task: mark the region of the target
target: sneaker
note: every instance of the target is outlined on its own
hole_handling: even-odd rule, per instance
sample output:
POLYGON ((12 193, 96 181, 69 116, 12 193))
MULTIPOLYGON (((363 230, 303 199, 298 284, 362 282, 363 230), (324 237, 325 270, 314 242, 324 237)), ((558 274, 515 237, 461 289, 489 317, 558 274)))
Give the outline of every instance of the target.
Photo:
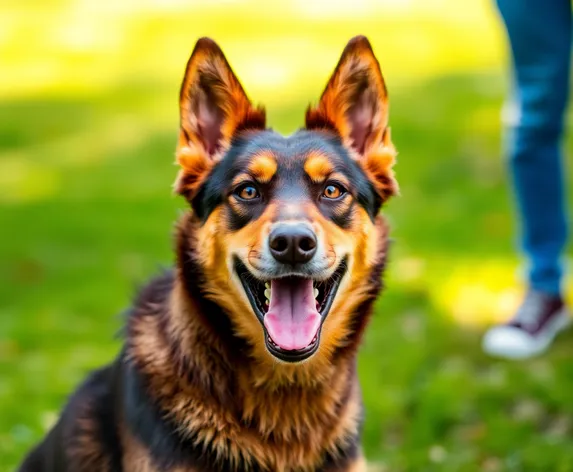
POLYGON ((505 324, 492 327, 484 336, 482 344, 483 350, 489 355, 511 359, 525 359, 542 353, 551 345, 557 334, 569 326, 571 321, 561 297, 550 296, 536 291, 529 291, 525 299, 519 308, 514 318, 505 324))

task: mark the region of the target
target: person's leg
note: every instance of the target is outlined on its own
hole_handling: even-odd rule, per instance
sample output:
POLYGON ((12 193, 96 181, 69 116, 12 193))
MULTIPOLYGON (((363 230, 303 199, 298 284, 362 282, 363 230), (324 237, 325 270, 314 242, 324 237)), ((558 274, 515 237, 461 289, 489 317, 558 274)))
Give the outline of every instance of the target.
POLYGON ((484 340, 484 349, 494 354, 521 357, 537 353, 545 349, 564 323, 551 316, 563 308, 560 297, 562 272, 561 259, 567 236, 567 227, 564 205, 562 163, 560 149, 564 117, 568 99, 571 40, 571 0, 496 0, 506 27, 512 53, 514 85, 506 132, 506 140, 509 164, 519 216, 521 246, 528 260, 530 291, 537 295, 527 298, 517 315, 529 320, 513 320, 510 324, 514 329, 530 328, 516 333, 527 335, 535 342, 527 347, 523 342, 530 338, 523 338, 516 342, 504 327, 487 334, 484 340), (534 338, 539 332, 543 337, 534 338))
POLYGON ((571 42, 571 0, 498 0, 498 6, 505 23, 511 47, 514 69, 514 81, 513 100, 515 113, 507 129, 508 156, 520 217, 521 245, 530 263, 529 280, 532 289, 559 296, 562 271, 560 258, 566 241, 566 221, 564 207, 560 144, 563 127, 563 120, 568 98, 571 42))

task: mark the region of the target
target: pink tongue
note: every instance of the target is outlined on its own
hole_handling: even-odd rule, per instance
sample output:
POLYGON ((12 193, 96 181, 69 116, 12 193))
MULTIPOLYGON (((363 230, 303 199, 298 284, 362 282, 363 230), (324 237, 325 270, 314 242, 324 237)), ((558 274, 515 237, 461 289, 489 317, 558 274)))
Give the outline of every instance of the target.
POLYGON ((308 347, 316 335, 320 326, 321 317, 316 308, 316 301, 314 297, 312 279, 279 279, 271 281, 271 288, 270 307, 264 318, 264 324, 270 337, 274 343, 284 350, 298 350, 308 347))

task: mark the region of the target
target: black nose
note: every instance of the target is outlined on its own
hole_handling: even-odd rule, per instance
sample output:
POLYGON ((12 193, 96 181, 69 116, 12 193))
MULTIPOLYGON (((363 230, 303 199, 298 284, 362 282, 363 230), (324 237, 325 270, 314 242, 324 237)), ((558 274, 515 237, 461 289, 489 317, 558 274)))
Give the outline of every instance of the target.
POLYGON ((305 226, 299 226, 289 225, 276 228, 272 230, 269 239, 270 250, 274 258, 281 263, 293 264, 309 262, 316 252, 317 240, 313 231, 305 226))

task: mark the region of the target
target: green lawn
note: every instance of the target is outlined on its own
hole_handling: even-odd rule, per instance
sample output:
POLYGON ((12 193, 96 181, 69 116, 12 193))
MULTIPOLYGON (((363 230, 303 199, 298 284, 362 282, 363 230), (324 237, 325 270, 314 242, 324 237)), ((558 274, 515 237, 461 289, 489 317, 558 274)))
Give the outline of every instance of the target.
MULTIPOLYGON (((397 172, 402 194, 387 207, 395 241, 386 278, 388 287, 380 300, 361 354, 360 371, 367 411, 364 441, 368 456, 380 471, 573 471, 573 334, 564 334, 550 354, 534 361, 513 363, 489 359, 479 352, 480 337, 488 321, 505 314, 515 305, 518 261, 513 250, 514 227, 504 165, 500 155, 499 110, 504 90, 500 76, 454 75, 391 87, 393 136, 399 152, 397 172)), ((51 98, 4 101, 0 106, 0 407, 0 471, 10 471, 53 422, 68 395, 89 370, 112 359, 118 350, 119 313, 128 305, 136 287, 172 260, 172 227, 184 203, 170 193, 176 170, 173 163, 177 127, 176 90, 166 84, 140 81, 71 99, 53 93, 51 98)), ((300 97, 292 106, 271 110, 272 125, 285 133, 300 125, 306 103, 300 97)))

